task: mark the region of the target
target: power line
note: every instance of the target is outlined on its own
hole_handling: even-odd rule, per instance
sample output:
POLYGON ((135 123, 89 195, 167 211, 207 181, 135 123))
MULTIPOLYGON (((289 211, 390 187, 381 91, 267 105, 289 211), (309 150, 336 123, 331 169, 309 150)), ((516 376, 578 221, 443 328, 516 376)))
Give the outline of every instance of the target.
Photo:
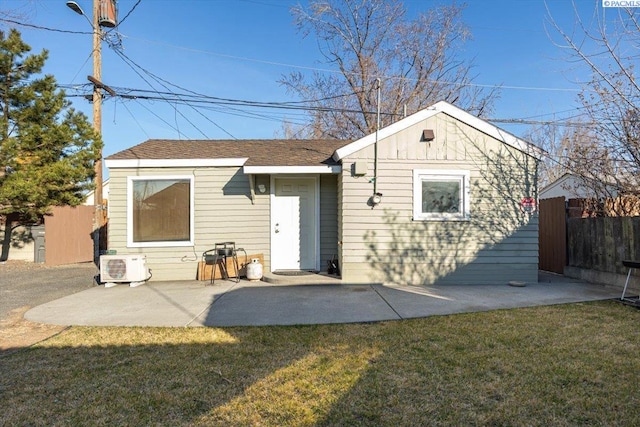
MULTIPOLYGON (((114 49, 115 53, 141 78, 153 89, 156 90, 151 83, 136 69, 137 65, 133 62, 129 63, 130 59, 119 50, 114 49), (135 67, 132 65, 134 63, 135 67)), ((175 114, 180 114, 184 119, 206 138, 208 138, 206 134, 201 130, 181 112, 174 107, 175 114)), ((161 98, 165 101, 169 101, 165 97, 161 98)), ((143 71, 145 69, 140 69, 143 71)), ((178 131, 179 135, 181 133, 178 131)))
POLYGON ((76 31, 64 30, 36 25, 30 24, 25 23, 10 19, 0 18, 0 21, 3 22, 9 23, 20 26, 32 28, 36 29, 49 31, 63 33, 74 34, 91 35, 94 33, 90 32, 76 31))
MULTIPOLYGON (((293 111, 347 113, 362 113, 361 110, 313 105, 323 100, 347 96, 351 96, 350 94, 324 98, 317 100, 304 101, 276 102, 254 101, 211 96, 194 93, 178 93, 170 91, 164 91, 136 89, 112 86, 120 98, 124 99, 147 100, 151 101, 158 100, 176 104, 186 105, 192 108, 209 108, 213 106, 258 108, 293 111)), ((524 118, 485 118, 488 122, 527 125, 554 125, 574 127, 593 127, 599 124, 595 122, 576 121, 572 120, 585 114, 581 113, 576 115, 554 120, 535 120, 524 118)), ((400 116, 399 114, 382 112, 381 114, 388 116, 400 116)), ((234 109, 243 113, 248 114, 246 111, 234 109)), ((559 113, 569 112, 574 110, 565 110, 559 113)), ((374 114, 374 112, 364 112, 364 114, 374 114)), ((65 86, 74 89, 78 87, 65 86)), ((225 110, 216 110, 221 113, 225 110)))
MULTIPOLYGON (((200 49, 189 48, 181 46, 139 38, 131 37, 118 33, 118 43, 107 40, 109 45, 116 45, 120 43, 120 38, 126 38, 192 52, 201 53, 226 58, 296 69, 315 71, 334 74, 341 74, 341 70, 336 70, 324 68, 299 65, 239 56, 208 51, 200 49)), ((504 89, 515 90, 538 91, 565 92, 579 93, 584 89, 578 88, 561 88, 534 86, 511 85, 495 84, 488 84, 464 82, 462 83, 443 80, 426 80, 434 84, 442 84, 463 87, 474 87, 486 89, 504 89)), ((0 18, 1 21, 42 30, 74 34, 93 34, 88 32, 84 32, 63 30, 47 27, 28 24, 13 20, 0 18)), ((129 16, 142 0, 139 0, 120 23, 129 16)), ((381 76, 382 79, 391 80, 401 78, 396 76, 381 76)), ((407 80, 416 80, 412 79, 403 78, 407 80)))
POLYGON ((598 124, 594 122, 575 122, 559 120, 553 120, 549 121, 537 120, 514 119, 487 118, 486 121, 497 123, 515 124, 530 125, 557 125, 571 127, 593 127, 598 124))
POLYGON ((126 104, 127 103, 122 102, 123 107, 125 108, 131 117, 138 126, 147 137, 149 140, 150 136, 149 135, 144 128, 140 123, 133 113, 131 111, 126 104))
MULTIPOLYGON (((281 110, 306 111, 328 112, 341 113, 364 113, 360 110, 354 109, 306 105, 298 105, 290 103, 275 103, 218 98, 212 97, 206 98, 192 97, 187 94, 179 94, 170 92, 140 91, 143 93, 134 92, 133 88, 126 94, 120 93, 116 96, 126 99, 147 100, 160 100, 170 102, 177 102, 188 106, 202 105, 239 106, 255 108, 263 108, 281 110)), ((402 116, 397 113, 382 112, 381 115, 392 116, 402 116)), ((366 112, 365 110, 364 114, 375 114, 375 111, 366 112)), ((111 86, 111 88, 117 91, 123 89, 111 86)))
POLYGON ((116 27, 117 28, 126 20, 137 7, 141 2, 141 0, 138 0, 125 16, 120 20, 119 21, 116 27))
MULTIPOLYGON (((294 64, 264 60, 214 52, 200 49, 190 48, 162 42, 127 36, 122 37, 149 43, 164 46, 196 53, 202 53, 219 57, 276 66, 335 74, 342 74, 340 70, 298 65, 294 64)), ((561 88, 514 85, 490 84, 452 82, 444 80, 426 80, 434 84, 442 84, 459 86, 484 88, 537 91, 564 92, 570 92, 577 93, 583 90, 578 88, 561 88)), ((414 79, 392 76, 381 76, 382 79, 390 80, 402 78, 408 80, 416 80, 414 79)))

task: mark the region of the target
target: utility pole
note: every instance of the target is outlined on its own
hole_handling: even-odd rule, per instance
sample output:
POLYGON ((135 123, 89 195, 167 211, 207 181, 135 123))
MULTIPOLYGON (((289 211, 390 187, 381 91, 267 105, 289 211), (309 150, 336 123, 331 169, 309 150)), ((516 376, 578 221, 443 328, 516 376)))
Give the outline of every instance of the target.
MULTIPOLYGON (((103 184, 102 161, 102 149, 100 149, 94 165, 95 177, 94 203, 95 205, 96 233, 98 252, 98 256, 100 249, 100 236, 103 225, 103 184)), ((100 7, 100 0, 93 0, 93 77, 99 82, 101 82, 101 69, 102 65, 101 56, 101 30, 99 21, 100 7)), ((102 91, 100 86, 94 83, 93 98, 93 126, 95 131, 102 136, 102 91)))
MULTIPOLYGON (((93 128, 98 135, 102 136, 102 89, 115 96, 115 92, 101 82, 101 74, 102 62, 101 58, 102 26, 112 27, 116 26, 116 13, 115 0, 93 0, 93 17, 91 21, 75 1, 67 1, 66 5, 75 12, 85 17, 91 26, 93 31, 92 55, 93 59, 93 76, 88 76, 88 80, 93 84, 93 94, 92 98, 93 110, 93 128)), ((100 256, 100 236, 104 222, 102 156, 102 149, 100 149, 94 164, 94 182, 95 228, 96 256, 100 256)))

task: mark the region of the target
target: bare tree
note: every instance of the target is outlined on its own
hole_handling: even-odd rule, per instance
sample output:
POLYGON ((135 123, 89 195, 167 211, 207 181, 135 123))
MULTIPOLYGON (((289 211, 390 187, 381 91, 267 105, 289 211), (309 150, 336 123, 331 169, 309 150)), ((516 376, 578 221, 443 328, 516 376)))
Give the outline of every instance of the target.
POLYGON ((570 31, 563 28, 555 21, 547 7, 551 29, 561 38, 556 44, 569 54, 571 60, 585 68, 589 75, 579 96, 586 118, 591 125, 590 137, 580 141, 569 164, 570 168, 592 178, 593 185, 610 193, 612 188, 619 194, 638 193, 640 189, 640 88, 635 76, 640 46, 640 25, 636 8, 602 8, 601 3, 597 1, 592 17, 587 21, 583 19, 574 3, 575 24, 570 31))
POLYGON ((0 29, 13 27, 16 21, 22 22, 31 21, 31 17, 36 13, 37 4, 37 0, 27 0, 20 2, 1 2, 0 7, 0 29))
MULTIPOLYGON (((547 152, 540 165, 538 186, 543 187, 561 178, 564 174, 569 173, 585 182, 587 186, 591 185, 586 183, 595 178, 592 170, 586 166, 597 159, 604 161, 598 153, 600 149, 597 142, 597 138, 590 124, 581 119, 572 122, 560 124, 555 122, 550 122, 531 128, 525 138, 547 152), (584 160, 588 158, 589 162, 584 160)), ((599 193, 594 190, 594 194, 599 193)))
POLYGON ((461 22, 463 7, 454 4, 434 8, 412 20, 408 20, 406 10, 401 2, 394 0, 310 0, 308 7, 298 6, 291 9, 297 26, 304 36, 315 36, 320 51, 327 63, 336 68, 334 73, 317 71, 309 78, 301 73, 293 73, 280 80, 291 92, 312 103, 314 107, 307 130, 307 137, 355 138, 374 132, 377 125, 377 83, 381 83, 381 112, 384 126, 437 101, 446 100, 479 116, 488 114, 497 91, 480 89, 473 85, 472 64, 458 55, 463 45, 470 37, 469 29, 461 22))

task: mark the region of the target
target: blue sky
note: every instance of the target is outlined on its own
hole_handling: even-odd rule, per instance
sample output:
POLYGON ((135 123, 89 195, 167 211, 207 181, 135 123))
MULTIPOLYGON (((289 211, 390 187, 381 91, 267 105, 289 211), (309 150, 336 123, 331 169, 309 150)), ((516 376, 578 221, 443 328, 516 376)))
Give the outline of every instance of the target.
MULTIPOLYGON (((268 102, 294 100, 277 81, 283 76, 293 71, 329 70, 328 65, 322 63, 315 42, 296 32, 289 9, 297 1, 281 0, 142 0, 120 26, 124 54, 130 60, 129 64, 105 43, 102 48, 102 82, 113 87, 162 91, 167 90, 143 72, 148 71, 170 83, 192 91, 216 97, 268 102)), ((553 45, 546 30, 547 11, 543 0, 470 0, 463 18, 474 36, 460 55, 474 59, 475 83, 488 86, 504 86, 491 118, 547 120, 572 115, 580 83, 575 80, 585 72, 566 60, 566 54, 553 45)), ((261 117, 249 117, 246 113, 219 107, 214 110, 197 110, 161 101, 107 99, 103 105, 102 124, 105 157, 151 138, 182 139, 272 138, 280 136, 282 119, 300 120, 297 112, 252 110, 261 117)), ((36 53, 46 48, 50 55, 44 71, 55 76, 59 84, 83 85, 92 73, 91 34, 76 34, 18 26, 25 40, 36 53)), ((73 32, 91 32, 89 22, 65 7, 65 0, 3 0, 0 9, 21 13, 20 21, 31 25, 73 32)), ((554 19, 569 30, 574 22, 573 4, 568 0, 546 0, 554 19)), ((410 17, 435 5, 450 3, 442 0, 406 0, 410 17)), ((134 7, 138 0, 118 0, 119 16, 122 20, 134 7)), ((587 18, 602 2, 580 0, 581 13, 587 18)), ((91 104, 81 98, 73 98, 73 107, 92 117, 91 104)), ((526 133, 527 126, 496 123, 520 137, 526 133)), ((76 0, 86 13, 91 15, 92 0, 76 0)), ((0 21, 0 29, 7 29, 7 23, 0 21)))

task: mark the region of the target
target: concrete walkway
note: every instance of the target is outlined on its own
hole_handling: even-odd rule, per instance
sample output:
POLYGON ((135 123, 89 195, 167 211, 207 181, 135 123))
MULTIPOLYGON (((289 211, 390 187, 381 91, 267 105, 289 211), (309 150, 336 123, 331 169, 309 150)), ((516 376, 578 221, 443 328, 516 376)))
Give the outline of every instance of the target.
POLYGON ((98 286, 37 306, 26 313, 24 318, 36 322, 60 325, 115 326, 236 326, 321 324, 384 321, 460 313, 620 298, 620 290, 543 273, 538 282, 522 287, 503 285, 452 285, 428 287, 421 286, 365 285, 342 284, 339 280, 320 275, 288 278, 279 283, 217 280, 214 286, 198 281, 170 282, 151 282, 134 288, 124 285, 108 288, 98 286))

